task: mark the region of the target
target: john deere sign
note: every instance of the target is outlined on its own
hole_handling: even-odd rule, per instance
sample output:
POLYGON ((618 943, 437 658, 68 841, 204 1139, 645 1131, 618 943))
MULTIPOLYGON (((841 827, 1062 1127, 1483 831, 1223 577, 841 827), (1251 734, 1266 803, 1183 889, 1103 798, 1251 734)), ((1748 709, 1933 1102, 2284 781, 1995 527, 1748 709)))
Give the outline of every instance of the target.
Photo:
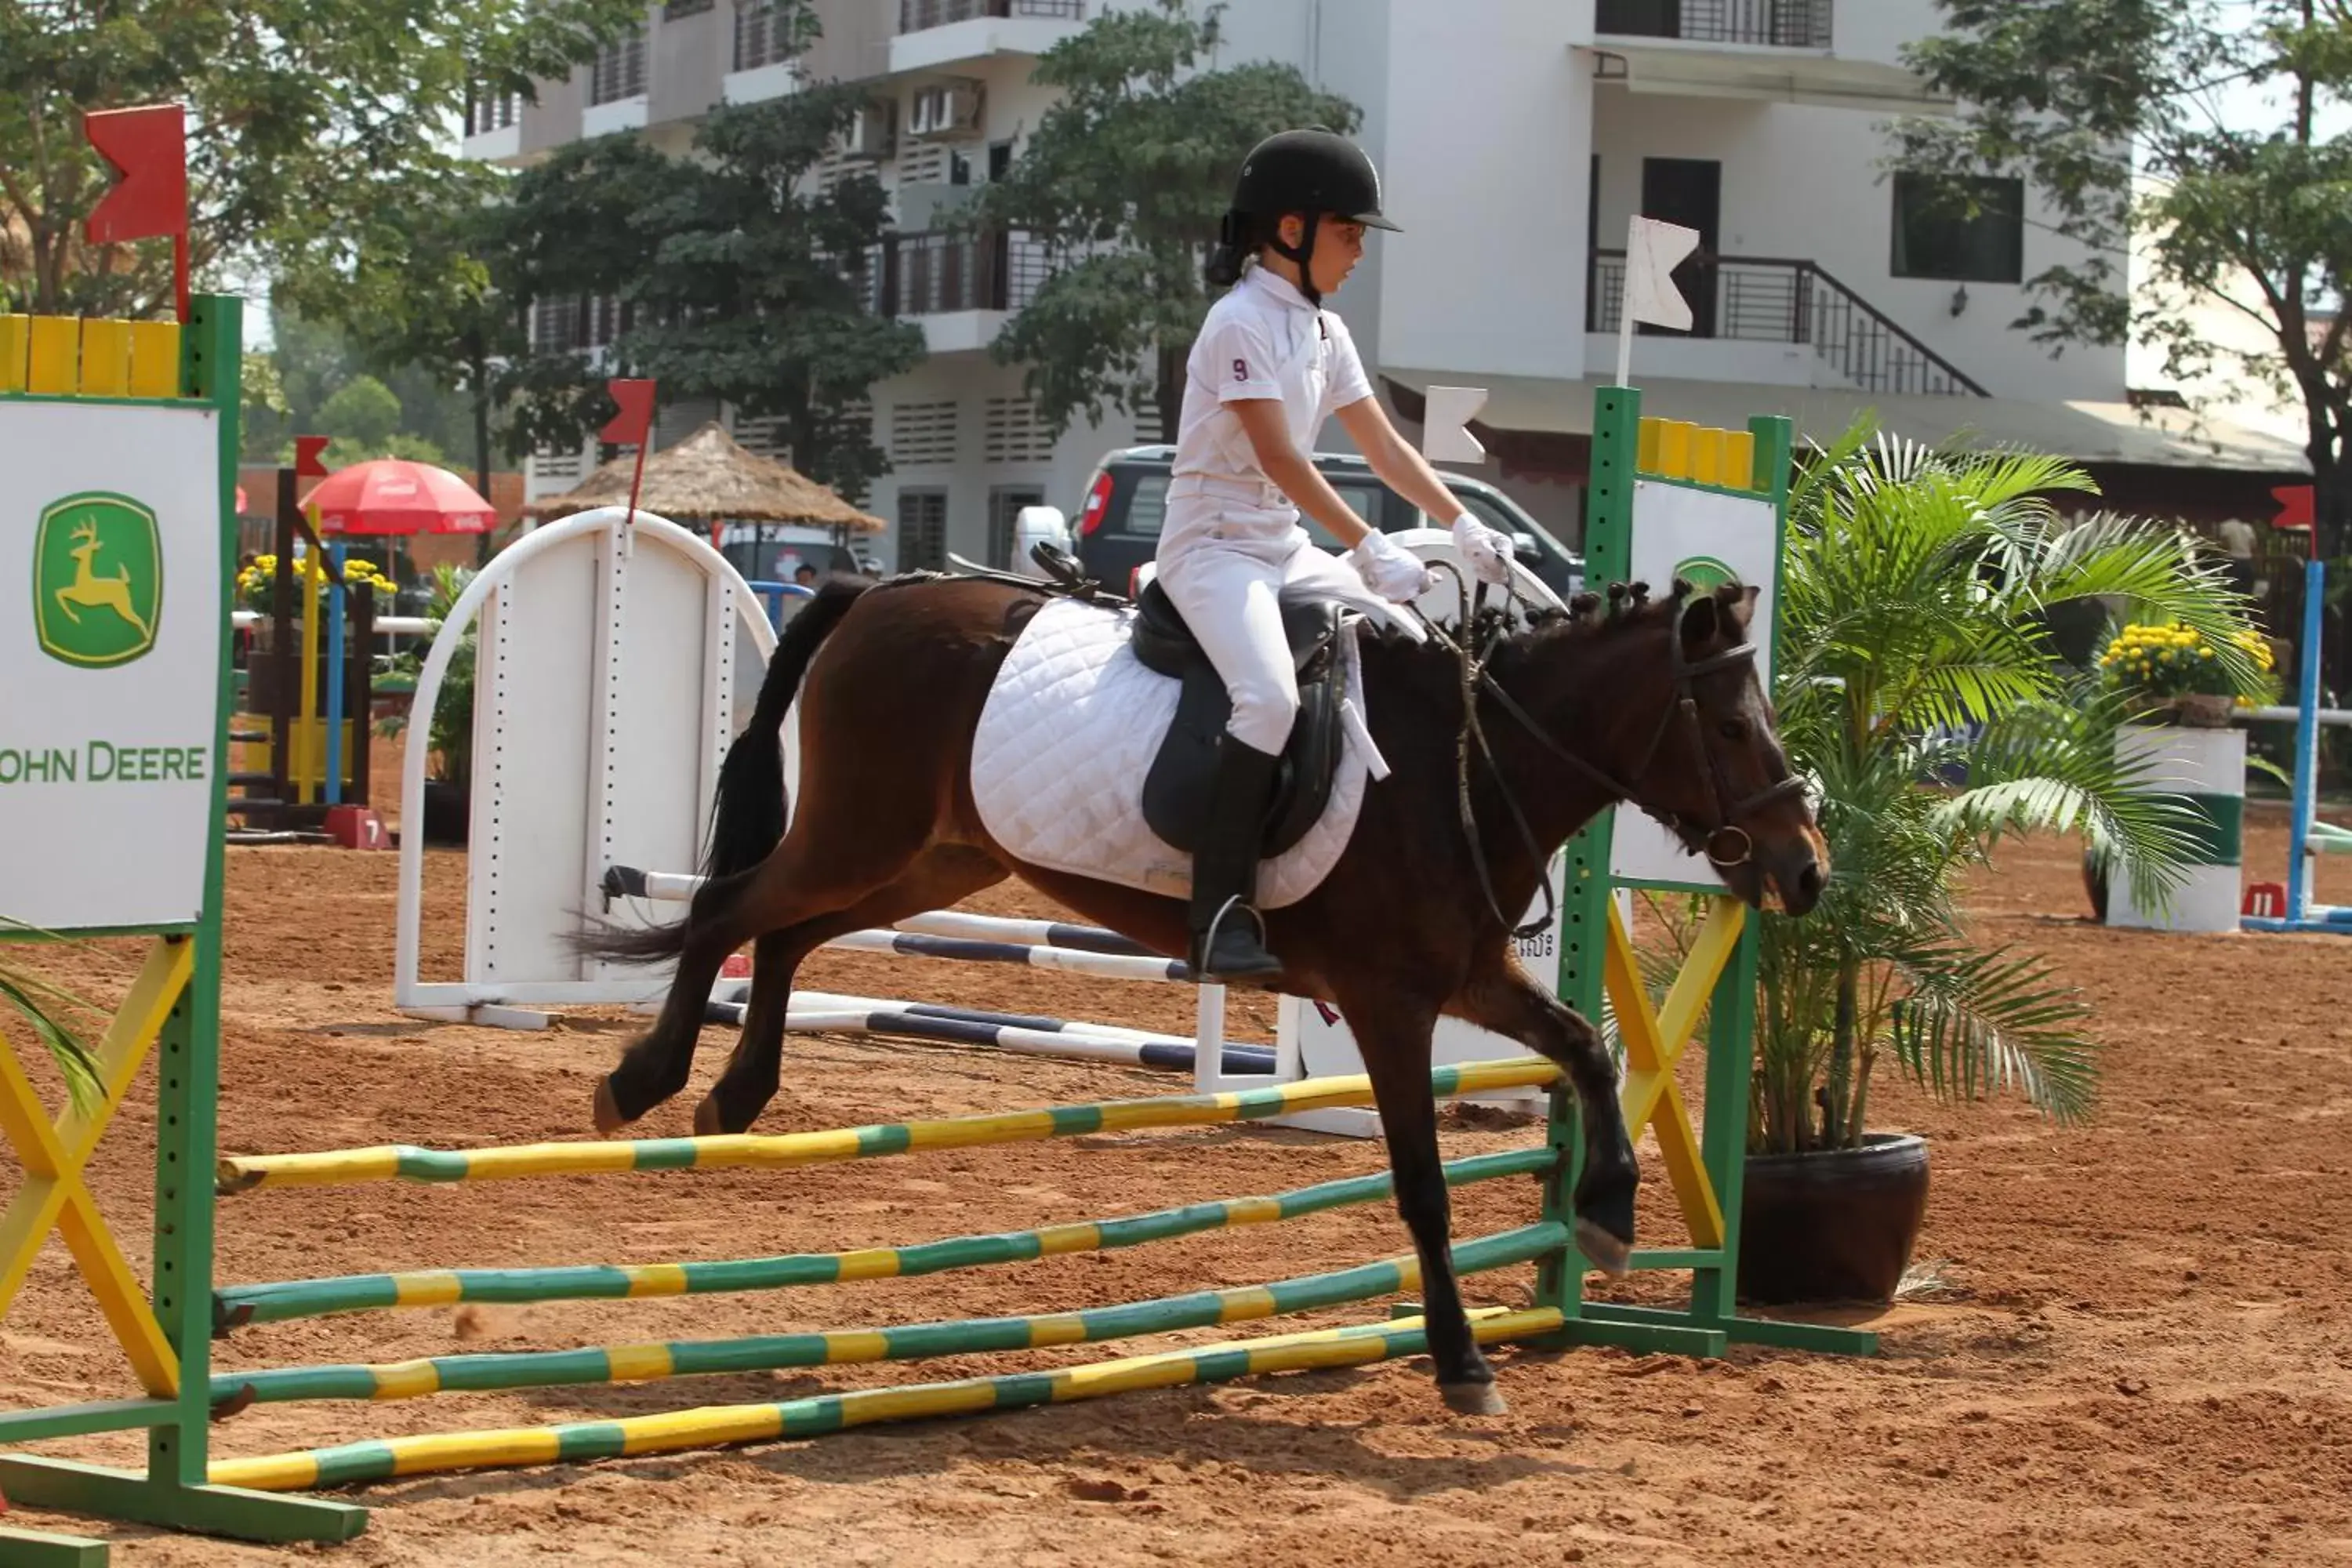
POLYGON ((56 930, 142 928, 194 921, 203 908, 207 844, 219 831, 217 741, 226 622, 219 416, 208 407, 0 401, 0 919, 56 930))
POLYGON ((59 500, 43 510, 34 542, 34 626, 41 650, 64 663, 87 667, 118 666, 139 658, 154 646, 163 593, 162 550, 155 513, 131 497, 90 491, 59 500))

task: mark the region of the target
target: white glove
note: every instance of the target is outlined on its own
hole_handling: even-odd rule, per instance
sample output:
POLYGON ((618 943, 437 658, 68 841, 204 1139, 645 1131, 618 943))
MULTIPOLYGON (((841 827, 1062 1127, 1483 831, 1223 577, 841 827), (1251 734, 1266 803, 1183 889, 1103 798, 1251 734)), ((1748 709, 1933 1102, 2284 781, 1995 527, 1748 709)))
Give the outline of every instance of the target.
POLYGON ((1427 565, 1375 527, 1348 552, 1347 559, 1374 593, 1391 603, 1404 604, 1417 599, 1433 585, 1433 576, 1427 565))
POLYGON ((1510 580, 1514 551, 1510 539, 1465 511, 1454 520, 1450 530, 1453 542, 1475 578, 1488 584, 1506 585, 1510 580))

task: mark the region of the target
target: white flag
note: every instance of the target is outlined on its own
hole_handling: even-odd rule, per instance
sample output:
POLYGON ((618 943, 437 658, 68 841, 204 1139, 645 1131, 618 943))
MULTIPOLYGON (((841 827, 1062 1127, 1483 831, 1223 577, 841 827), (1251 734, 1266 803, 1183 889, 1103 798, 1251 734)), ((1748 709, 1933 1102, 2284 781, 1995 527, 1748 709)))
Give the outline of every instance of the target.
POLYGON ((1486 450, 1465 427, 1488 401, 1488 392, 1483 388, 1433 385, 1427 388, 1424 414, 1423 449, 1424 457, 1433 461, 1483 462, 1486 450))
POLYGON ((1626 322, 1645 322, 1687 331, 1695 323, 1692 310, 1672 280, 1671 272, 1697 247, 1702 236, 1696 229, 1636 216, 1631 219, 1628 233, 1623 312, 1626 322))

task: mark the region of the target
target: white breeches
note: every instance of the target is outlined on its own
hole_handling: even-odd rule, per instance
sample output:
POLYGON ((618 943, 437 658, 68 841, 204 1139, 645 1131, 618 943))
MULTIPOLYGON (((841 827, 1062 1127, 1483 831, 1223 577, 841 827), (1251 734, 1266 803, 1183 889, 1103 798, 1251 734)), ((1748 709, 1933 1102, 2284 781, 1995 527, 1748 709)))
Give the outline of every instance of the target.
POLYGON ((1315 547, 1301 529, 1288 551, 1265 540, 1199 540, 1160 562, 1156 576, 1232 694, 1232 710, 1226 730, 1235 740, 1263 752, 1278 755, 1288 739, 1299 705, 1293 664, 1282 626, 1278 603, 1282 589, 1306 582, 1381 614, 1387 608, 1370 595, 1359 574, 1342 560, 1315 547))

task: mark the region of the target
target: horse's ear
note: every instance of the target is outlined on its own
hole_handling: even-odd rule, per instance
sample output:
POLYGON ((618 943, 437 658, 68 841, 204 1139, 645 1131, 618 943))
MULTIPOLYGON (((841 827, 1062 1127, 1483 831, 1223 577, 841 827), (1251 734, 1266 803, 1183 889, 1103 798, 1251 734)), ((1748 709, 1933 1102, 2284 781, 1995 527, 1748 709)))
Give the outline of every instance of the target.
POLYGON ((1756 585, 1726 584, 1717 589, 1717 596, 1727 614, 1734 635, 1744 637, 1751 626, 1756 608, 1760 596, 1760 587, 1756 585))
POLYGON ((1705 647, 1720 636, 1727 611, 1713 595, 1700 596, 1688 603, 1681 616, 1679 633, 1685 652, 1690 653, 1705 647))

